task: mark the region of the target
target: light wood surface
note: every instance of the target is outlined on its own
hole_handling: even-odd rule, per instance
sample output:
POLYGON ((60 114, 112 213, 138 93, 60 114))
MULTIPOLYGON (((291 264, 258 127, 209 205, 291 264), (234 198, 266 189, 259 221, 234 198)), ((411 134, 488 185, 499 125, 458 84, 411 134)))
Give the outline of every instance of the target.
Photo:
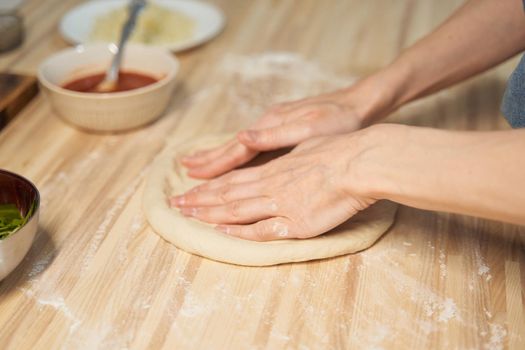
MULTIPOLYGON (((320 261, 263 268, 240 267, 214 262, 182 252, 158 237, 146 224, 141 208, 142 187, 149 165, 169 138, 189 138, 206 133, 237 130, 256 118, 254 104, 262 108, 272 97, 257 92, 272 92, 272 81, 225 73, 222 63, 228 57, 249 57, 251 63, 264 52, 292 51, 338 77, 364 75, 390 62, 402 48, 432 29, 462 2, 453 0, 433 1, 427 0, 321 1, 215 0, 229 18, 225 31, 208 45, 178 55, 182 62, 181 82, 173 98, 171 110, 162 120, 137 131, 115 135, 86 134, 57 119, 41 95, 0 133, 0 166, 32 178, 42 193, 41 225, 33 246, 23 263, 0 284, 0 346, 4 349, 334 349, 352 348, 415 349, 521 349, 525 348, 525 228, 473 218, 401 207, 393 227, 373 248, 358 254, 320 261)), ((453 129, 499 129, 508 127, 497 111, 506 79, 517 59, 464 84, 402 109, 388 121, 453 129)), ((41 59, 66 46, 57 32, 57 20, 80 0, 27 0, 19 11, 25 20, 27 36, 23 47, 0 57, 0 69, 34 74, 41 59)))

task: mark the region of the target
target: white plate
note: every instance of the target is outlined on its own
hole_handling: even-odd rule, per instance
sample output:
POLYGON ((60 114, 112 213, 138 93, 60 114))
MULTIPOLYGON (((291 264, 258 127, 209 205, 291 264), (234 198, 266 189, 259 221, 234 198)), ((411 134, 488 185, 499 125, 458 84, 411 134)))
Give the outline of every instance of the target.
MULTIPOLYGON (((192 37, 186 40, 171 44, 162 45, 160 46, 175 52, 197 46, 211 39, 221 32, 225 23, 225 18, 221 10, 211 4, 193 0, 154 0, 153 2, 159 5, 182 13, 193 19, 197 23, 192 37)), ((99 16, 121 7, 125 6, 130 2, 127 0, 97 0, 91 1, 74 8, 63 16, 60 23, 60 32, 64 39, 73 44, 83 44, 89 42, 89 38, 96 20, 99 16)))

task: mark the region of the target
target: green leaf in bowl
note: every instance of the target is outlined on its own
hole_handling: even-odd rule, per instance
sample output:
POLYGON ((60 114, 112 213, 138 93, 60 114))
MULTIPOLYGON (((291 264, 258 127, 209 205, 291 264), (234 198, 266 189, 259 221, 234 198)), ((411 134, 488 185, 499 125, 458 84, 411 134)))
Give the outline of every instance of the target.
POLYGON ((36 203, 34 202, 31 207, 27 214, 23 218, 20 212, 16 205, 12 204, 0 204, 0 240, 5 239, 15 232, 27 222, 33 213, 35 208, 36 203))

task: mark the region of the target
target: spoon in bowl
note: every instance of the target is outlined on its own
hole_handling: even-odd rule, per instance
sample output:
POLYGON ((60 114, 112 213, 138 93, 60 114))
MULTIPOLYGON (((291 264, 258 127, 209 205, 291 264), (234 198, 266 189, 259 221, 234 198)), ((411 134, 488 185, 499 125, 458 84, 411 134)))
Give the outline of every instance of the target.
POLYGON ((109 92, 115 89, 118 83, 120 67, 125 46, 136 24, 136 20, 140 12, 146 5, 146 0, 131 0, 129 7, 128 17, 122 29, 116 52, 114 55, 110 65, 106 72, 104 80, 97 85, 95 89, 99 92, 109 92))

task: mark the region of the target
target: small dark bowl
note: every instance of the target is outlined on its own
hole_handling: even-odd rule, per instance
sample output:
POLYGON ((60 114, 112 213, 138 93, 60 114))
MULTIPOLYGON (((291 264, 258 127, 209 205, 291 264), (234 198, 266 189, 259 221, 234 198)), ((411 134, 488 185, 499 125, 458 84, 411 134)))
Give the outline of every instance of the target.
POLYGON ((39 213, 40 196, 36 186, 26 179, 14 173, 0 169, 0 204, 15 204, 18 208, 23 216, 27 215, 33 205, 34 205, 33 211, 26 223, 13 234, 0 241, 0 281, 9 274, 22 260, 30 248, 37 230, 39 213))

